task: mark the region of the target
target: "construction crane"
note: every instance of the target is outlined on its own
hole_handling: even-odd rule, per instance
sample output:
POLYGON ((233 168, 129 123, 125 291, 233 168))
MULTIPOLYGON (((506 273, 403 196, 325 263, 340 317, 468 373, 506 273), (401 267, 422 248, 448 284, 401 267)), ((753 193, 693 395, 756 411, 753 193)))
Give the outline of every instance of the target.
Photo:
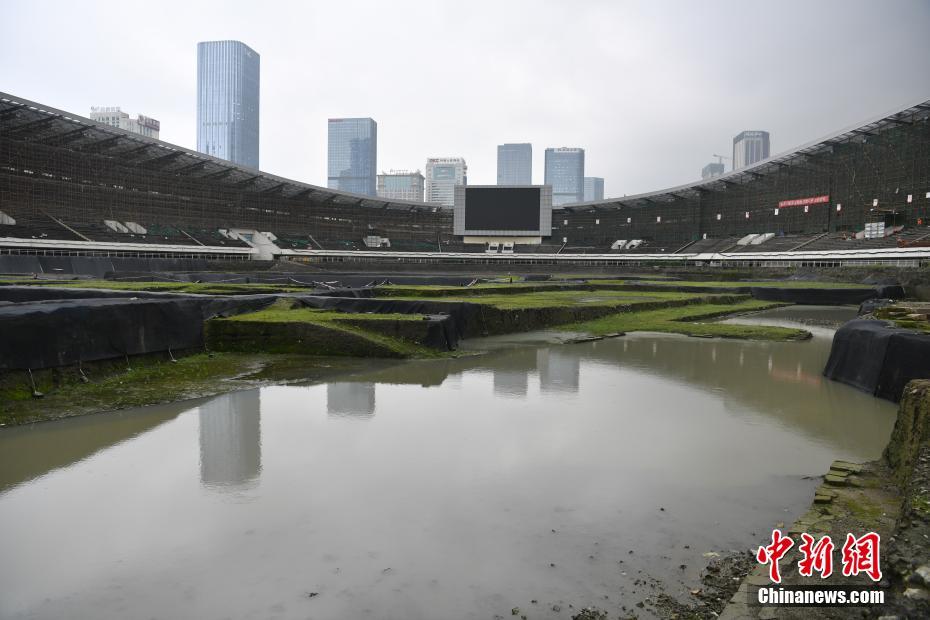
POLYGON ((722 164, 724 159, 730 160, 733 158, 715 154, 712 156, 718 158, 718 163, 722 164))

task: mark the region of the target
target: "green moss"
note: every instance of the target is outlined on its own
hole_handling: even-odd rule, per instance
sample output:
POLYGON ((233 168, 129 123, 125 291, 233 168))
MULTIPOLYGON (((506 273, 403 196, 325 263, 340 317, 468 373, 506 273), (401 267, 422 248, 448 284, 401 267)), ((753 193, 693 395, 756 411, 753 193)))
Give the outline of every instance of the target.
POLYGON ((210 350, 252 352, 370 357, 439 357, 447 353, 420 345, 417 336, 425 334, 425 328, 421 329, 422 315, 408 314, 382 314, 346 313, 307 308, 292 308, 292 301, 284 299, 264 310, 221 319, 213 319, 205 323, 205 338, 210 350), (411 324, 408 329, 389 329, 398 324, 411 324))
POLYGON ((552 291, 509 294, 500 295, 490 294, 477 296, 453 295, 443 297, 441 301, 468 302, 492 306, 496 308, 513 310, 518 309, 561 307, 617 306, 631 303, 695 299, 703 296, 696 293, 599 290, 560 290, 552 291))
POLYGON ((870 286, 852 283, 814 281, 800 280, 760 281, 741 281, 737 280, 725 281, 718 280, 704 281, 676 280, 621 280, 589 280, 590 283, 604 284, 649 285, 684 287, 720 287, 724 288, 743 287, 765 287, 811 289, 863 288, 868 288, 870 286))
POLYGON ((0 424, 15 424, 45 419, 50 419, 92 411, 104 411, 178 400, 223 391, 220 380, 250 371, 259 365, 260 357, 252 356, 201 353, 180 358, 175 363, 160 355, 129 359, 128 367, 125 360, 85 365, 82 371, 89 381, 83 382, 77 368, 52 369, 33 373, 38 391, 45 395, 41 398, 33 398, 30 378, 27 372, 6 372, 0 381, 0 424))
POLYGON ((357 321, 417 321, 422 320, 422 315, 414 314, 387 313, 383 314, 371 314, 363 313, 353 314, 308 308, 299 308, 291 309, 280 305, 277 301, 274 306, 261 311, 233 316, 225 320, 248 322, 303 322, 318 323, 345 320, 350 318, 357 321))
POLYGON ((571 324, 564 328, 599 335, 621 332, 643 331, 673 333, 701 337, 716 337, 761 340, 796 340, 808 338, 810 334, 806 330, 769 326, 743 325, 700 322, 708 319, 735 314, 762 310, 785 305, 755 300, 742 300, 735 303, 723 304, 710 303, 670 308, 625 312, 613 314, 590 321, 571 324))

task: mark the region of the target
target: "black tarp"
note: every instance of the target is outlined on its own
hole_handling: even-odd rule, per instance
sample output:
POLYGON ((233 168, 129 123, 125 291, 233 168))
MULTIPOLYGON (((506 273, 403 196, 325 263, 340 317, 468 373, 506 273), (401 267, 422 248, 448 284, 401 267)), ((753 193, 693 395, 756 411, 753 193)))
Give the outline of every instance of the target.
POLYGON ((19 303, 50 300, 79 299, 94 299, 111 298, 118 299, 141 298, 164 298, 168 299, 189 296, 183 294, 159 292, 110 290, 30 285, 10 285, 8 286, 0 286, 0 300, 19 303))
MULTIPOLYGON (((258 266, 258 261, 245 261, 231 260, 227 261, 189 258, 143 258, 123 257, 37 256, 3 255, 0 258, 0 274, 70 274, 90 276, 102 278, 109 272, 172 272, 216 270, 243 263, 250 266, 258 266)), ((272 265, 264 261, 260 263, 264 267, 272 265)), ((245 270, 247 267, 231 267, 245 270)))
POLYGON ((857 319, 844 324, 834 335, 830 356, 823 373, 826 377, 858 388, 879 397, 897 402, 901 397, 903 389, 908 381, 919 378, 930 378, 930 335, 894 327, 883 321, 864 319, 857 319))
POLYGON ((0 369, 39 369, 162 351, 198 348, 203 346, 203 321, 214 316, 228 316, 241 312, 258 310, 273 303, 278 297, 270 295, 224 297, 155 295, 150 297, 129 297, 49 299, 25 303, 0 305, 0 369))
POLYGON ((850 288, 790 288, 768 287, 751 287, 751 297, 761 300, 784 302, 805 305, 858 305, 868 299, 877 298, 900 298, 904 296, 904 291, 901 286, 889 286, 850 288))
MULTIPOLYGON (((140 272, 121 271, 105 273, 105 277, 112 280, 125 281, 200 282, 241 284, 274 284, 278 285, 311 286, 322 283, 338 287, 358 287, 388 283, 408 285, 429 285, 464 286, 476 280, 475 276, 465 275, 415 275, 372 273, 333 273, 309 271, 258 271, 238 272, 234 271, 140 272)), ((477 278, 481 282, 488 278, 477 278)))
POLYGON ((858 314, 860 316, 873 313, 880 308, 895 304, 895 300, 884 298, 877 298, 864 301, 859 307, 858 314))
POLYGON ((82 361, 92 361, 175 349, 179 350, 201 346, 203 341, 201 302, 189 299, 164 300, 158 299, 80 299, 0 307, 0 369, 34 369, 75 364, 82 361))

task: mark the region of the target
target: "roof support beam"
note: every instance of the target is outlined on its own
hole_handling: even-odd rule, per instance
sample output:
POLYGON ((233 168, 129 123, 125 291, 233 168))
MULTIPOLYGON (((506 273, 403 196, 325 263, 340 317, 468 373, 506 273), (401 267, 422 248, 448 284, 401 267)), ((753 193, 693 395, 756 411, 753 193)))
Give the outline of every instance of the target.
POLYGON ((177 175, 186 174, 191 172, 195 172, 202 169, 209 163, 205 160, 188 165, 172 172, 177 175))
POLYGON ((269 194, 280 193, 289 183, 280 183, 276 185, 261 192, 263 194, 269 194))
POLYGON ((7 118, 14 117, 25 109, 24 105, 19 104, 15 107, 1 111, 0 112, 0 120, 3 120, 7 118))
POLYGON ((49 116, 44 118, 18 126, 10 128, 7 136, 11 135, 16 136, 23 133, 27 133, 33 130, 38 129, 47 125, 58 119, 58 116, 49 116))
POLYGON ((258 180, 262 178, 262 175, 254 175, 235 184, 235 187, 240 188, 245 188, 250 186, 254 184, 258 180))
POLYGON ((140 162, 144 167, 160 167, 172 161, 178 157, 187 153, 180 151, 175 151, 170 153, 140 162))
POLYGON ((66 144, 82 137, 92 128, 87 126, 78 129, 42 140, 41 143, 48 146, 60 146, 66 144))
MULTIPOLYGON (((90 144, 80 149, 80 152, 96 154, 118 145, 124 137, 122 136, 113 136, 90 144)), ((123 153, 120 157, 124 157, 129 153, 123 153)), ((133 151, 128 152, 133 154, 133 151)), ((148 148, 148 144, 147 146, 144 148, 148 148)))
POLYGON ((220 180, 228 177, 236 169, 232 168, 226 168, 222 170, 201 177, 202 180, 220 180))

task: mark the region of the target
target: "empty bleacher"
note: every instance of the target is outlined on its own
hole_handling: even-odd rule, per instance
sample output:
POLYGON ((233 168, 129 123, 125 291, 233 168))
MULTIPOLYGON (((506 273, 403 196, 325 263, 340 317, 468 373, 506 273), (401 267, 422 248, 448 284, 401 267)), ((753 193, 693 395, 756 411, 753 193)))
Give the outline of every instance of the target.
POLYGON ((897 233, 882 238, 872 239, 856 239, 853 233, 847 232, 839 232, 826 235, 807 245, 802 249, 810 251, 855 250, 889 248, 897 247, 899 241, 912 241, 923 238, 930 233, 930 227, 926 226, 906 228, 897 233))
POLYGON ((738 239, 735 237, 724 237, 722 238, 711 238, 701 239, 686 248, 683 253, 691 254, 712 253, 725 251, 735 246, 738 239))
POLYGON ((81 237, 47 216, 32 217, 16 215, 16 225, 0 225, 0 237, 13 237, 27 239, 81 240, 81 237))

